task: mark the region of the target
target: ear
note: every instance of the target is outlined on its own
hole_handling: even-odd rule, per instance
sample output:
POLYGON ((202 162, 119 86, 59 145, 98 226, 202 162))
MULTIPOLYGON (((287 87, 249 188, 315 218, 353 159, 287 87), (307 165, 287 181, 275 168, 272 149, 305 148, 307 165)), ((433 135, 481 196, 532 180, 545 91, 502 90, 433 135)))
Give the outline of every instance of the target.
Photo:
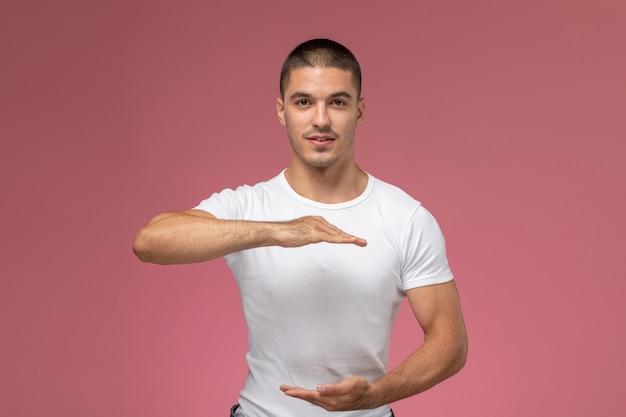
POLYGON ((360 97, 358 101, 357 106, 357 125, 361 124, 364 119, 365 108, 365 104, 364 97, 360 97))
POLYGON ((285 113, 284 115, 285 109, 284 102, 280 97, 276 99, 276 106, 278 118, 280 123, 284 126, 286 126, 285 115, 285 113))

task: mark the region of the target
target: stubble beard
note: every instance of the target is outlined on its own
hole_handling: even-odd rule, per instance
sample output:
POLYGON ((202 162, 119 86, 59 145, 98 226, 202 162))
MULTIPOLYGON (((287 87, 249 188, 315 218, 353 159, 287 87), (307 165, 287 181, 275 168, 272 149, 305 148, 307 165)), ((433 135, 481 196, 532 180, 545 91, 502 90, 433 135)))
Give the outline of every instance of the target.
MULTIPOLYGON (((328 149, 325 147, 318 147, 314 149, 314 153, 303 154, 298 150, 299 148, 292 143, 292 149, 295 155, 306 165, 317 168, 327 168, 331 167, 340 161, 344 156, 348 154, 352 146, 351 144, 346 144, 345 148, 337 149, 328 149)), ((335 136, 335 141, 344 140, 335 136)), ((303 141, 307 139, 299 139, 303 141)))

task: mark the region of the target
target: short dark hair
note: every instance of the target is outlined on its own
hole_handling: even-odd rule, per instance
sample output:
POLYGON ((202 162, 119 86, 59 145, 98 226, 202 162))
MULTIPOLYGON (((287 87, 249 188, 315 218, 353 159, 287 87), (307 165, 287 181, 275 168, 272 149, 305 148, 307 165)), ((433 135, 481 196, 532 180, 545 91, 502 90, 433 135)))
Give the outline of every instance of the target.
POLYGON ((361 70, 358 61, 349 49, 337 42, 329 39, 313 39, 304 42, 299 45, 288 55, 283 64, 280 77, 280 92, 281 98, 284 98, 285 89, 291 72, 296 69, 304 67, 326 67, 342 69, 351 72, 354 85, 357 91, 357 97, 360 97, 361 89, 361 70))

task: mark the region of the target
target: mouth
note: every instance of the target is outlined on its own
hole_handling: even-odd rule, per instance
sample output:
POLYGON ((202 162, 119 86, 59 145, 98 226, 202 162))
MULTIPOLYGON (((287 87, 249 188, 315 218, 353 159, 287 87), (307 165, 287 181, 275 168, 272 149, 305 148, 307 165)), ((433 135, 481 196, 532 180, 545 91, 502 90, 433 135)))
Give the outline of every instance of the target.
POLYGON ((312 142, 319 144, 329 143, 335 140, 335 138, 331 136, 313 136, 305 138, 309 141, 312 142))

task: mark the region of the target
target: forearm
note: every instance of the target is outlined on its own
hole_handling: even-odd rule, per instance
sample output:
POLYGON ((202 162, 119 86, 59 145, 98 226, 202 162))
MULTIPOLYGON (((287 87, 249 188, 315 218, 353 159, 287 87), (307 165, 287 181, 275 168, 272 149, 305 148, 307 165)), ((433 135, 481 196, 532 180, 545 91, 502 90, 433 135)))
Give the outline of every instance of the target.
POLYGON ((427 337, 424 343, 397 367, 382 377, 370 383, 371 398, 374 402, 373 407, 394 402, 422 392, 432 387, 455 374, 464 366, 467 354, 467 340, 464 328, 460 327, 453 336, 449 334, 427 337))
POLYGON ((202 262, 221 257, 227 254, 255 247, 269 245, 270 225, 265 223, 221 220, 211 217, 199 216, 183 212, 162 213, 150 221, 148 225, 141 229, 135 239, 133 247, 134 252, 142 261, 160 264, 177 264, 202 262))
POLYGON ((308 401, 329 411, 354 410, 376 408, 419 393, 428 389, 459 371, 464 366, 467 350, 466 338, 463 328, 459 328, 458 336, 453 340, 445 336, 428 338, 426 342, 414 352, 399 366, 379 379, 369 382, 365 378, 358 376, 350 376, 335 384, 324 383, 317 386, 314 390, 286 385, 279 387, 286 395, 308 401))
POLYGON ((368 243, 363 239, 346 233, 317 216, 308 216, 283 222, 260 222, 252 221, 220 220, 207 213, 195 210, 183 212, 170 212, 161 214, 152 219, 136 236, 133 247, 134 252, 142 261, 160 264, 177 264, 203 262, 236 252, 257 247, 270 246, 294 247, 323 242, 364 246, 368 243))

